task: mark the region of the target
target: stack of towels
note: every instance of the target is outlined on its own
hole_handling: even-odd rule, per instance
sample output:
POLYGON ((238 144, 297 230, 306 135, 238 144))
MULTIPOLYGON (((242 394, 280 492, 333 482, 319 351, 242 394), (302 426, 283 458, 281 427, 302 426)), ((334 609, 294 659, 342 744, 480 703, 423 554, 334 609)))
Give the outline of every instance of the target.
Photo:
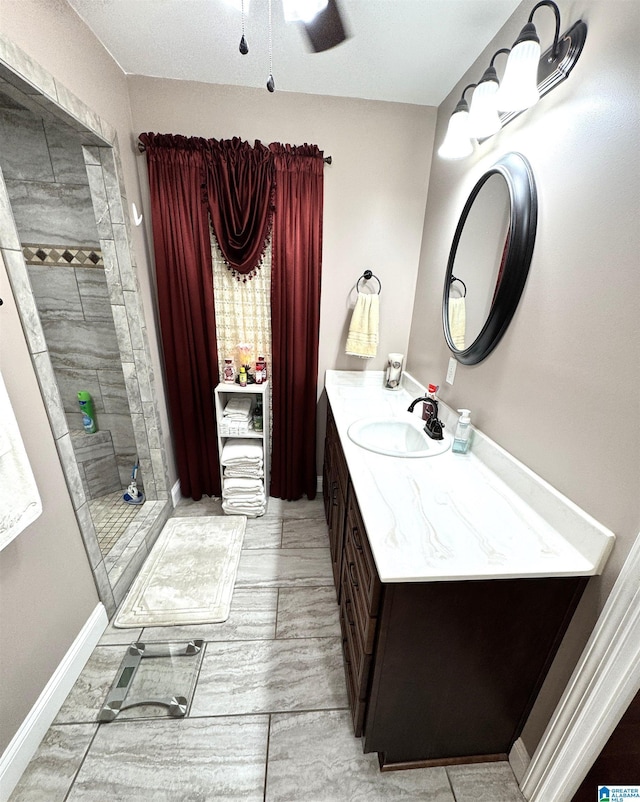
POLYGON ((221 461, 223 468, 222 508, 228 514, 245 515, 249 517, 257 517, 263 515, 266 509, 266 499, 264 485, 264 468, 263 447, 261 442, 253 439, 234 439, 226 442, 222 450, 221 461))
POLYGON ((224 436, 247 433, 249 431, 253 405, 253 398, 245 396, 235 396, 230 399, 226 405, 223 412, 223 419, 220 423, 220 433, 224 436))

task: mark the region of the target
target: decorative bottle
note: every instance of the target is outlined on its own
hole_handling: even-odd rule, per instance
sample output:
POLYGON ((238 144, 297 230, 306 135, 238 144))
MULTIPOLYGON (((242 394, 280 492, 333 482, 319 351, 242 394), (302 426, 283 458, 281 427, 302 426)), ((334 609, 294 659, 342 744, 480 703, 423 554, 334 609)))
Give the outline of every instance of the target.
MULTIPOLYGON (((262 382, 265 382, 267 379, 267 364, 264 356, 258 356, 257 363, 261 365, 262 375, 262 382)), ((257 364, 256 367, 257 369, 257 364)))
POLYGON ((239 382, 240 386, 245 387, 246 387, 247 383, 247 375, 245 366, 244 365, 240 367, 239 378, 239 382))
POLYGON ((236 372, 234 362, 232 358, 225 358, 224 362, 223 375, 223 379, 224 383, 232 384, 235 383, 235 376, 236 372))
POLYGON ((438 402, 436 396, 439 386, 434 384, 429 384, 427 388, 427 400, 423 402, 423 409, 422 416, 423 420, 427 421, 432 418, 437 418, 438 414, 438 402))

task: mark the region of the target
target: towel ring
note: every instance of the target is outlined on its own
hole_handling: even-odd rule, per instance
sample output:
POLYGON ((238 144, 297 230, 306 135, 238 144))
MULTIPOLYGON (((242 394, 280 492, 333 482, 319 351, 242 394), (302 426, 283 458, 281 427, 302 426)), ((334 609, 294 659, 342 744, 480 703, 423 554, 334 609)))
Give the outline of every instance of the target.
POLYGON ((359 285, 362 280, 369 281, 372 277, 378 282, 379 288, 377 294, 379 295, 381 291, 381 284, 380 280, 377 276, 373 274, 371 270, 365 270, 362 276, 358 280, 356 286, 356 290, 359 291, 359 285))
POLYGON ((466 284, 460 279, 456 277, 452 274, 450 280, 450 285, 454 283, 454 282, 458 282, 463 286, 464 290, 462 297, 466 297, 467 291, 466 284))

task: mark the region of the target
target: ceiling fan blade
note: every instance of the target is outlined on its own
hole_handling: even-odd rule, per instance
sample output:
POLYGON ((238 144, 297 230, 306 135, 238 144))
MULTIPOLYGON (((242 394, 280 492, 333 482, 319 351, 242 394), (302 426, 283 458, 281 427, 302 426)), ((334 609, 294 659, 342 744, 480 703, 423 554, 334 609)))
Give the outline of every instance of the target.
POLYGON ((350 36, 343 21, 338 5, 337 0, 329 0, 326 8, 316 16, 311 23, 302 23, 314 52, 322 52, 334 47, 346 40, 350 36))

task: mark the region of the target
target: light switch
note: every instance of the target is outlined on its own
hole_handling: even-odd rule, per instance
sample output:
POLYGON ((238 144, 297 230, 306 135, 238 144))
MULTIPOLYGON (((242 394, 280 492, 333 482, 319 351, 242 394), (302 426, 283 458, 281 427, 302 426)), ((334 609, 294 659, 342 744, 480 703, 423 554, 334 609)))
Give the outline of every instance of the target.
POLYGON ((457 362, 452 356, 449 360, 448 368, 446 376, 446 382, 453 386, 455 377, 457 362))

